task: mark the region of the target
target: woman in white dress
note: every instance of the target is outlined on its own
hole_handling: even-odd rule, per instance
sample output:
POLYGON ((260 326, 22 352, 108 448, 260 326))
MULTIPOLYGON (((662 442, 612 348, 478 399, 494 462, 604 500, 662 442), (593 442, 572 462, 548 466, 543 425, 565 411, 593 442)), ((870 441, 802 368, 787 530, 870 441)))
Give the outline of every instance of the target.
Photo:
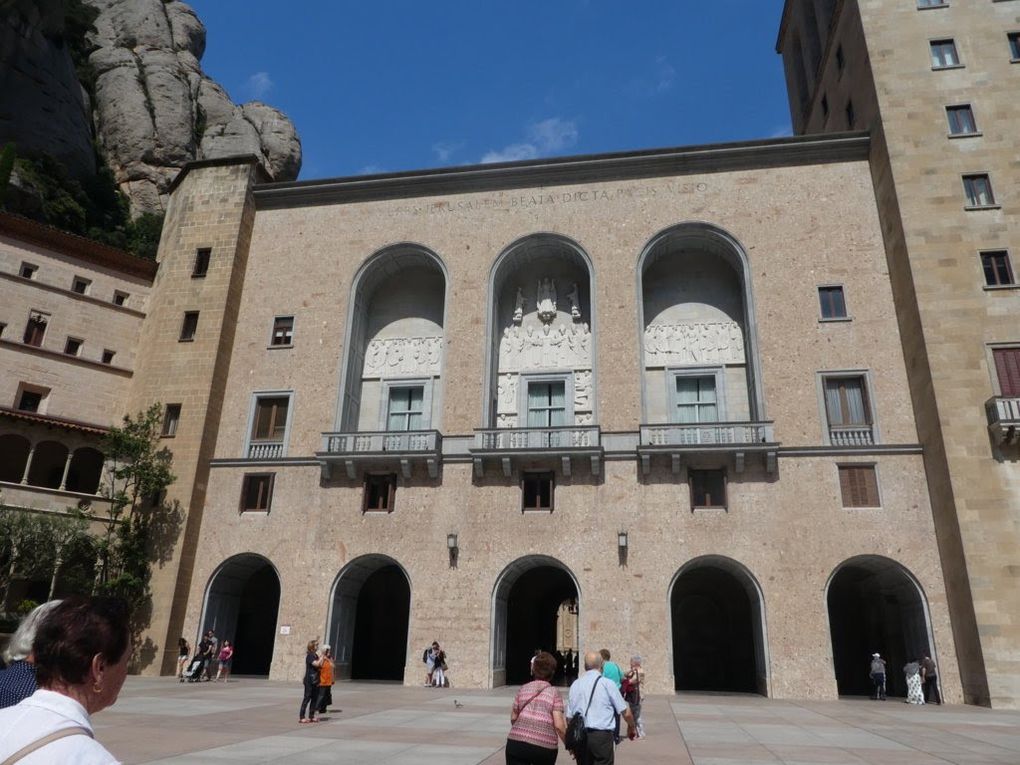
POLYGON ((922 686, 919 661, 911 661, 904 666, 904 670, 907 686, 907 697, 906 702, 913 704, 925 704, 922 686))

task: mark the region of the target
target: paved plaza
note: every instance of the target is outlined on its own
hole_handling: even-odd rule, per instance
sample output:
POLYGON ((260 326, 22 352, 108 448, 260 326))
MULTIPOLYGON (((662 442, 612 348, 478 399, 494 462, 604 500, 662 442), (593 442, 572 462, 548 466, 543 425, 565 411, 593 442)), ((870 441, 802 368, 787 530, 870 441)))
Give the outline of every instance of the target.
MULTIPOLYGON (((224 683, 178 684, 174 679, 129 678, 116 706, 95 716, 97 738, 126 763, 158 763, 162 765, 224 765, 231 763, 260 763, 430 765, 501 764, 513 687, 487 691, 414 688, 372 683, 346 683, 334 687, 333 698, 342 712, 332 712, 316 725, 299 725, 296 718, 302 690, 298 684, 245 679, 224 683)), ((616 761, 622 765, 661 763, 676 765, 843 764, 896 765, 1017 765, 1020 761, 1020 713, 959 706, 909 706, 895 699, 882 703, 860 699, 824 702, 775 701, 753 696, 686 694, 650 697, 645 706, 646 739, 621 744, 616 761)), ((574 762, 562 750, 558 762, 574 762)))

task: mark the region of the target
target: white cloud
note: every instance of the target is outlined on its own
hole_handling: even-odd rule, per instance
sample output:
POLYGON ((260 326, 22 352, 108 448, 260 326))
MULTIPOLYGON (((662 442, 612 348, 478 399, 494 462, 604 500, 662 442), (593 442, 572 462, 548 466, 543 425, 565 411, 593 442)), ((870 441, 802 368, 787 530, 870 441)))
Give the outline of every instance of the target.
POLYGON ((250 76, 246 82, 246 90, 253 98, 261 98, 270 92, 274 84, 268 73, 264 71, 260 71, 250 76))
POLYGON ((675 68, 670 64, 665 56, 658 56, 656 59, 656 80, 654 88, 656 93, 662 93, 668 91, 672 86, 675 80, 676 74, 675 68))
POLYGON ((483 155, 481 162, 486 163, 506 162, 533 159, 562 151, 574 145, 577 141, 579 133, 575 122, 557 117, 552 117, 528 125, 526 129, 527 140, 507 145, 500 149, 490 150, 483 155))
POLYGON ((433 144, 432 149, 439 162, 447 162, 459 149, 463 147, 463 142, 441 141, 433 144))
POLYGON ((769 135, 769 138, 775 138, 788 137, 793 136, 792 129, 789 125, 777 126, 769 135))
POLYGON ((638 97, 647 98, 659 95, 671 90, 676 80, 676 70, 665 55, 658 55, 648 71, 630 81, 628 88, 631 94, 638 97))
POLYGON ((372 164, 368 164, 359 169, 358 175, 374 175, 386 172, 384 168, 378 165, 372 164))

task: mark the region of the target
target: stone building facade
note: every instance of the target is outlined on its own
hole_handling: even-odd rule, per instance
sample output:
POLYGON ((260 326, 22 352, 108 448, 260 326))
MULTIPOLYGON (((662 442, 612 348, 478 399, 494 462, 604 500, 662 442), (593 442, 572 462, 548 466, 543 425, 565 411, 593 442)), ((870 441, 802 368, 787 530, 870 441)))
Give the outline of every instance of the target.
POLYGON ((1016 191, 1020 182, 1014 127, 1020 112, 1016 95, 1020 58, 1020 4, 1007 0, 965 2, 956 0, 787 0, 778 46, 785 64, 795 131, 812 134, 864 129, 872 134, 871 163, 915 413, 922 442, 966 699, 1015 709, 1020 703, 1020 472, 1017 443, 1020 421, 1020 300, 1013 262, 1020 229, 1016 191))

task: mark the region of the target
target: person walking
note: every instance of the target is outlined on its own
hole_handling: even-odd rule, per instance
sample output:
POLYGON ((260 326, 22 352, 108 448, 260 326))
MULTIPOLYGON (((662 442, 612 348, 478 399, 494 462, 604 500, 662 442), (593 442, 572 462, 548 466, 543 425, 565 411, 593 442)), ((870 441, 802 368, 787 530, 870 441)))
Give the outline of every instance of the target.
POLYGON ((208 681, 212 680, 213 665, 219 654, 219 640, 211 628, 208 632, 209 645, 207 662, 205 666, 205 680, 208 681))
POLYGON ((182 635, 179 639, 177 673, 177 677, 183 681, 183 673, 188 661, 190 654, 190 646, 187 640, 182 635))
POLYGON ((222 677, 224 683, 228 681, 234 649, 230 641, 224 640, 218 656, 218 668, 215 680, 220 681, 222 677))
POLYGON ((903 670, 905 675, 907 687, 907 703, 923 705, 925 702, 922 687, 920 672, 920 665, 918 661, 912 661, 903 666, 903 670))
MULTIPOLYGON (((622 687, 623 674, 620 666, 611 660, 611 654, 608 649, 604 648, 599 650, 603 660, 603 666, 602 673, 604 677, 613 682, 619 691, 622 687)), ((614 738, 616 744, 620 743, 620 720, 617 716, 614 738)))
POLYGON ((555 675, 557 665, 555 657, 549 653, 540 651, 532 658, 531 667, 534 680, 521 687, 514 700, 511 711, 511 729, 508 734, 505 752, 506 765, 551 765, 557 760, 558 748, 557 739, 564 740, 566 732, 563 700, 551 681, 555 675))
POLYGON ((641 713, 641 709, 644 678, 644 671, 642 665, 642 659, 640 655, 636 655, 631 658, 630 669, 625 675, 621 689, 621 693, 630 706, 637 730, 637 738, 643 738, 645 734, 641 713))
POLYGON ((629 707, 614 684, 602 676, 603 660, 599 652, 591 651, 584 654, 584 673, 570 687, 567 708, 567 720, 578 714, 582 715, 587 736, 582 749, 573 753, 579 765, 612 765, 615 761, 614 737, 616 726, 616 716, 620 715, 627 724, 629 738, 636 736, 635 720, 629 707))
POLYGON ((334 663, 330 645, 324 645, 322 651, 321 662, 319 670, 319 687, 317 701, 317 710, 320 714, 326 712, 329 705, 333 704, 331 689, 334 683, 334 663))
POLYGON ((929 655, 925 654, 920 662, 921 674, 923 686, 923 694, 926 702, 941 705, 942 700, 938 685, 937 667, 935 663, 929 655))
POLYGON ((317 652, 318 646, 318 640, 313 640, 308 642, 306 649, 305 668, 303 680, 304 694, 299 713, 299 723, 303 724, 315 722, 316 707, 319 679, 319 669, 321 665, 321 660, 317 652), (306 718, 306 709, 309 714, 306 718))
POLYGON ((873 686, 874 692, 871 698, 874 700, 886 700, 886 663, 881 657, 879 653, 873 653, 870 664, 870 678, 873 686))

